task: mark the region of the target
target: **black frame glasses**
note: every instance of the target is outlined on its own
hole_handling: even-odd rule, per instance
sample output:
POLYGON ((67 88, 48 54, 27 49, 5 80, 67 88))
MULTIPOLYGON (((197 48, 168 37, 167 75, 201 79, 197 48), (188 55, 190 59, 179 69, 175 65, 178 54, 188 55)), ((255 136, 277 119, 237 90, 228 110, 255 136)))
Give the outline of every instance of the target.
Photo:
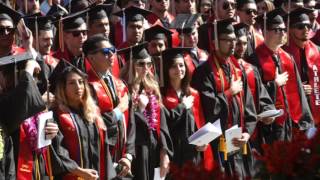
POLYGON ((310 24, 297 24, 292 27, 299 30, 304 30, 305 28, 310 29, 311 29, 312 25, 310 24))
POLYGON ((228 2, 224 2, 222 7, 223 9, 224 10, 228 10, 231 6, 231 9, 235 9, 236 7, 236 3, 228 2))
POLYGON ((259 14, 257 13, 259 12, 255 9, 242 9, 241 11, 245 12, 247 15, 251 15, 253 13, 255 15, 259 14))
POLYGON ((15 28, 13 27, 0 27, 0 34, 1 36, 6 35, 13 34, 15 32, 15 28))

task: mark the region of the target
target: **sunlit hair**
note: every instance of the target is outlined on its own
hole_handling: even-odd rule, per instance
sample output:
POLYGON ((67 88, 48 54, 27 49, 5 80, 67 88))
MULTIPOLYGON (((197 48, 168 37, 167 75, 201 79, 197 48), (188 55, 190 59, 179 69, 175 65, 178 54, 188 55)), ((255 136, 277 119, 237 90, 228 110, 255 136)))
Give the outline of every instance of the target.
MULTIPOLYGON (((175 60, 175 59, 182 58, 184 57, 177 57, 179 58, 174 58, 174 60, 169 60, 165 61, 168 63, 164 63, 163 68, 164 66, 163 70, 164 82, 164 86, 165 87, 161 88, 162 95, 166 95, 167 91, 172 87, 169 74, 169 70, 172 68, 176 61, 175 60)), ((185 61, 184 62, 183 60, 186 71, 185 69, 185 75, 181 81, 181 91, 184 95, 188 96, 191 95, 190 88, 190 73, 187 65, 185 61)))
POLYGON ((158 98, 160 104, 161 103, 162 103, 161 95, 159 85, 155 78, 155 77, 151 70, 153 67, 153 69, 155 68, 154 66, 152 67, 144 78, 139 78, 138 74, 135 69, 135 67, 136 63, 133 64, 133 68, 132 73, 134 77, 132 78, 133 80, 134 81, 130 84, 128 83, 129 75, 130 77, 129 72, 130 62, 127 62, 125 66, 121 72, 121 75, 122 79, 126 81, 129 87, 129 89, 132 93, 135 89, 137 91, 136 87, 142 84, 145 90, 146 89, 153 91, 158 98))
POLYGON ((67 80, 69 76, 73 73, 77 74, 78 75, 83 79, 84 83, 84 94, 81 101, 82 109, 83 114, 85 119, 89 122, 93 122, 97 119, 95 118, 100 118, 99 111, 99 110, 93 99, 91 95, 89 86, 85 75, 81 72, 75 68, 71 67, 66 67, 68 68, 64 69, 60 76, 60 78, 58 79, 55 91, 55 106, 59 107, 59 105, 63 105, 70 108, 70 103, 66 95, 66 90, 67 80))

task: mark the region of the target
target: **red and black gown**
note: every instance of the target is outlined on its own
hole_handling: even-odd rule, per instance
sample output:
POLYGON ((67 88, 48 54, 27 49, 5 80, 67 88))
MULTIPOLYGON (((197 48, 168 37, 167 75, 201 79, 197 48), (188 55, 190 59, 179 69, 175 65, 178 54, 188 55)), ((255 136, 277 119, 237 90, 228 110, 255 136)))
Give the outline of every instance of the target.
MULTIPOLYGON (((137 131, 136 132, 135 146, 136 156, 134 160, 133 159, 132 169, 134 176, 133 180, 153 180, 154 176, 154 168, 160 167, 160 150, 162 149, 166 150, 169 156, 172 156, 173 149, 169 131, 165 115, 165 109, 161 107, 156 103, 158 107, 154 108, 156 122, 154 127, 152 130, 149 122, 144 113, 139 110, 133 110, 133 117, 135 121, 137 131)), ((147 108, 151 105, 150 100, 147 108)))
POLYGON ((135 143, 134 145, 136 129, 134 121, 131 117, 129 113, 129 109, 125 110, 122 120, 117 120, 115 112, 113 112, 113 109, 116 108, 120 101, 119 98, 125 95, 129 91, 123 81, 113 76, 112 77, 113 84, 114 88, 110 87, 106 81, 98 76, 98 75, 92 68, 88 73, 88 81, 93 89, 93 95, 95 98, 99 107, 102 117, 107 127, 108 143, 110 147, 110 151, 112 158, 113 162, 118 162, 124 155, 124 154, 128 153, 134 156, 135 154, 135 143), (114 99, 111 93, 112 90, 116 96, 114 99))
POLYGON ((301 79, 301 81, 312 86, 312 91, 311 95, 307 95, 308 102, 316 125, 320 124, 320 90, 319 92, 320 86, 320 78, 319 80, 320 74, 319 72, 320 68, 320 58, 319 47, 310 41, 307 41, 304 46, 304 49, 299 48, 293 41, 290 41, 289 46, 284 46, 284 50, 289 53, 293 56, 299 72, 301 79))
POLYGON ((107 130, 105 125, 102 119, 98 118, 93 122, 88 122, 81 111, 70 108, 70 111, 64 111, 58 108, 54 109, 54 118, 58 125, 60 130, 56 138, 53 139, 52 144, 56 153, 59 157, 59 161, 53 161, 54 173, 56 179, 67 180, 76 180, 79 178, 69 172, 73 171, 79 167, 83 168, 96 170, 100 179, 111 179, 115 177, 116 173, 113 167, 106 134, 107 130))
POLYGON ((262 81, 265 85, 265 86, 277 109, 283 109, 285 113, 281 116, 276 118, 275 122, 271 126, 269 130, 269 137, 268 144, 275 140, 291 140, 292 136, 292 127, 300 128, 298 129, 302 130, 306 130, 312 126, 313 126, 313 120, 311 112, 303 89, 301 80, 299 74, 298 69, 292 57, 282 49, 280 48, 276 54, 268 48, 265 44, 263 44, 256 48, 256 53, 251 56, 251 61, 256 63, 255 65, 257 66, 261 76, 262 81), (283 87, 278 87, 275 82, 275 75, 276 67, 278 67, 279 73, 288 72, 289 76, 287 83, 283 87))
MULTIPOLYGON (((44 150, 42 153, 36 154, 32 151, 29 145, 29 141, 27 139, 27 133, 23 127, 24 120, 40 112, 45 110, 46 106, 42 99, 38 88, 31 75, 28 73, 22 70, 19 75, 18 83, 15 88, 3 89, 0 93, 0 124, 5 136, 4 141, 4 155, 2 161, 3 176, 6 180, 25 179, 36 179, 36 176, 42 179, 49 179, 48 174, 49 173, 46 158, 48 149, 44 150), (37 163, 39 164, 39 168, 37 168, 37 163)), ((0 66, 0 73, 4 75, 4 78, 10 82, 14 82, 13 74, 14 68, 12 65, 0 66)), ((13 47, 13 50, 11 54, 16 54, 24 52, 23 48, 13 47)))
POLYGON ((173 163, 179 167, 182 167, 186 162, 191 161, 195 165, 199 165, 202 163, 206 170, 212 170, 214 167, 214 161, 211 146, 208 147, 205 152, 200 152, 196 150, 196 146, 189 144, 188 139, 192 134, 205 125, 205 121, 202 110, 202 106, 200 102, 200 97, 198 92, 192 88, 190 90, 191 94, 194 98, 194 103, 192 109, 187 109, 181 102, 181 98, 185 95, 181 94, 179 98, 174 88, 169 88, 165 93, 163 97, 163 103, 168 111, 167 116, 167 121, 173 144, 174 151, 173 160, 172 158, 173 163))
MULTIPOLYGON (((231 95, 230 87, 231 77, 234 75, 235 79, 242 78, 242 72, 233 61, 229 59, 234 57, 231 57, 227 60, 218 60, 216 56, 212 54, 205 63, 201 64, 195 71, 192 78, 192 85, 199 93, 204 115, 206 122, 214 122, 220 118, 222 131, 223 133, 232 126, 237 125, 242 128, 242 132, 246 132, 252 134, 256 125, 256 112, 253 99, 248 86, 245 82, 242 91, 235 95, 231 95)), ((250 166, 252 160, 252 156, 250 152, 250 147, 248 143, 243 149, 243 153, 239 151, 234 154, 226 154, 226 150, 221 147, 223 147, 222 138, 220 137, 211 142, 214 153, 214 158, 220 166, 229 176, 238 175, 242 177, 250 176, 251 173, 250 166)))

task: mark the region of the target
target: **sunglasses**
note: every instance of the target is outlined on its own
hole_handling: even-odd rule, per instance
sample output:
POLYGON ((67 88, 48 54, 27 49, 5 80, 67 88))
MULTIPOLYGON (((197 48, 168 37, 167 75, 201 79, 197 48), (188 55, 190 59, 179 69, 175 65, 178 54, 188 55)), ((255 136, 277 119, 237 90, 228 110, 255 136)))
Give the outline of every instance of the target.
POLYGON ((158 3, 159 3, 163 1, 169 1, 167 0, 154 0, 158 3))
POLYGON ((0 27, 0 34, 1 36, 6 35, 7 35, 11 34, 15 32, 15 28, 9 27, 0 27))
POLYGON ((299 30, 302 30, 306 28, 309 29, 311 29, 311 24, 297 24, 292 27, 295 28, 299 30))
POLYGON ((73 37, 78 37, 82 34, 84 36, 88 35, 87 34, 87 30, 80 30, 78 31, 71 31, 68 33, 72 33, 73 37))
POLYGON ((273 28, 269 30, 273 30, 275 33, 279 34, 283 32, 285 32, 283 33, 287 32, 287 29, 285 28, 273 28))
POLYGON ((259 12, 255 9, 243 9, 245 10, 240 10, 246 13, 247 15, 251 15, 253 13, 255 15, 259 14, 257 13, 259 12))
POLYGON ((149 69, 152 65, 152 62, 138 62, 137 65, 139 67, 143 67, 147 66, 149 69))
POLYGON ((226 2, 224 2, 222 7, 224 11, 225 10, 228 10, 230 8, 231 9, 235 9, 236 5, 236 3, 226 2))
POLYGON ((104 55, 108 55, 113 54, 116 52, 116 48, 115 47, 112 47, 108 48, 103 48, 98 50, 98 52, 100 52, 104 54, 104 55))

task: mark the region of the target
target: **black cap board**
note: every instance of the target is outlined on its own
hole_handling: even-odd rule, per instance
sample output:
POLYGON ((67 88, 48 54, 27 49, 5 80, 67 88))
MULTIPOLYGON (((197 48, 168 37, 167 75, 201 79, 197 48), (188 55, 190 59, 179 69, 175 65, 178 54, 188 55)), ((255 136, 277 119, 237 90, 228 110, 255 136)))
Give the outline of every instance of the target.
POLYGON ((171 27, 172 29, 176 29, 180 34, 185 33, 187 34, 192 32, 195 27, 197 27, 196 24, 197 21, 200 16, 200 14, 178 14, 175 19, 171 27))
POLYGON ((89 14, 89 20, 91 21, 99 19, 108 18, 110 15, 112 11, 113 5, 114 4, 101 4, 95 5, 94 3, 94 5, 90 7, 89 14))
POLYGON ((12 22, 14 26, 16 26, 22 17, 22 16, 23 15, 18 12, 14 10, 2 3, 0 3, 0 20, 8 20, 12 22))
POLYGON ((144 21, 142 20, 148 16, 148 15, 153 14, 152 12, 144 9, 139 8, 135 6, 131 6, 129 7, 124 9, 113 14, 115 15, 123 18, 125 17, 126 22, 131 22, 140 21, 144 21))
POLYGON ((170 30, 163 27, 159 25, 157 25, 150 27, 151 28, 145 30, 144 33, 145 37, 145 41, 146 41, 150 42, 151 40, 160 39, 167 39, 168 45, 170 48, 171 46, 171 41, 172 37, 171 36, 172 32, 170 30))

